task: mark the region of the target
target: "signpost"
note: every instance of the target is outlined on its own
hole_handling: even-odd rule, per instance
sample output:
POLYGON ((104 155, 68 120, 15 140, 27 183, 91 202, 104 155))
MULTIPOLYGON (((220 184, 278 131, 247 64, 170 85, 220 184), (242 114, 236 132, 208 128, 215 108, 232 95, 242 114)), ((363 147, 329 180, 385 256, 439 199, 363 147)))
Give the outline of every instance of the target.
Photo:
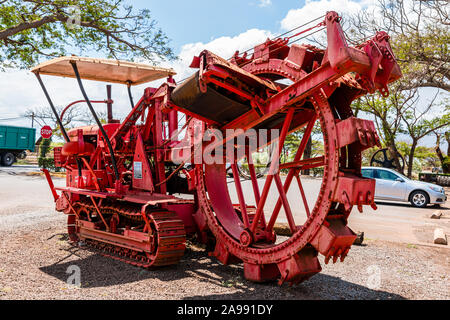
POLYGON ((41 132, 40 130, 42 138, 46 139, 50 139, 52 135, 52 130, 50 126, 44 126, 43 128, 42 126, 41 132))

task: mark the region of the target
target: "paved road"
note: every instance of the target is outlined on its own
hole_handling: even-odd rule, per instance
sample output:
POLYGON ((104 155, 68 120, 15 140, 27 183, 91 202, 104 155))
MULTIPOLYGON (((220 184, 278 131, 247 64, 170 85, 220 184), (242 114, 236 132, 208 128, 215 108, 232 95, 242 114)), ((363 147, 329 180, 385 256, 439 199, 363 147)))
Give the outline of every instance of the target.
POLYGON ((23 175, 30 172, 36 172, 40 170, 37 165, 14 165, 10 167, 8 167, 0 166, 0 174, 19 175, 23 175))
MULTIPOLYGON (((26 227, 35 224, 45 223, 50 224, 55 221, 63 219, 65 217, 54 210, 54 204, 52 196, 45 178, 38 176, 26 176, 31 172, 36 172, 40 170, 35 166, 14 166, 12 167, 0 167, 0 231, 9 230, 16 228, 26 227)), ((54 179, 55 185, 63 185, 65 181, 64 179, 54 179)))
MULTIPOLYGON (((440 208, 431 206, 421 209, 412 207, 409 203, 376 202, 379 209, 374 210, 369 206, 364 206, 362 214, 354 207, 349 219, 349 225, 352 230, 357 231, 364 231, 366 238, 409 243, 431 243, 434 229, 437 227, 445 228, 447 234, 450 234, 450 203, 449 201, 440 208), (438 209, 447 212, 445 219, 435 220, 429 219, 430 214, 438 209)), ((297 225, 302 224, 306 219, 306 213, 297 183, 294 181, 291 186, 287 195, 297 225)), ((321 184, 321 179, 315 178, 302 178, 302 182, 307 200, 309 208, 313 209, 321 184)), ((278 198, 278 192, 273 182, 270 190, 265 210, 267 219, 275 204, 278 198)), ((253 189, 250 181, 242 181, 244 195, 249 203, 254 205, 253 189)), ((234 188, 230 188, 230 196, 235 203, 239 202, 234 188)), ((278 222, 286 223, 284 208, 280 213, 278 222)), ((258 182, 260 190, 262 191, 265 180, 261 178, 258 182)), ((234 184, 232 179, 229 179, 230 186, 234 184)))
MULTIPOLYGON (((421 209, 413 208, 409 204, 397 203, 377 202, 378 210, 375 211, 368 206, 364 206, 364 213, 359 213, 355 208, 349 218, 349 226, 355 231, 365 231, 365 238, 400 242, 405 243, 432 243, 433 230, 437 227, 443 228, 450 235, 450 201, 440 208, 445 214, 445 218, 438 220, 429 219, 429 215, 438 208, 431 207, 421 209)), ((54 204, 45 179, 40 176, 26 176, 31 172, 39 171, 36 166, 14 166, 8 168, 0 167, 0 229, 10 228, 11 224, 26 225, 36 223, 41 223, 64 219, 64 217, 54 211, 54 204)), ((306 213, 300 195, 297 184, 293 183, 288 193, 288 199, 292 207, 296 223, 300 225, 306 220, 306 213)), ((311 178, 303 179, 303 183, 309 207, 313 208, 322 180, 311 178)), ((246 200, 250 205, 254 203, 253 193, 250 181, 242 181, 243 188, 246 200)), ((278 194, 274 185, 270 191, 265 210, 266 214, 274 207, 278 194)), ((233 186, 232 180, 230 178, 230 194, 233 201, 238 202, 233 186)), ((277 222, 287 222, 282 208, 277 222)), ((64 179, 54 178, 55 185, 64 185, 64 179)), ((259 183, 261 191, 265 180, 261 179, 259 183)))

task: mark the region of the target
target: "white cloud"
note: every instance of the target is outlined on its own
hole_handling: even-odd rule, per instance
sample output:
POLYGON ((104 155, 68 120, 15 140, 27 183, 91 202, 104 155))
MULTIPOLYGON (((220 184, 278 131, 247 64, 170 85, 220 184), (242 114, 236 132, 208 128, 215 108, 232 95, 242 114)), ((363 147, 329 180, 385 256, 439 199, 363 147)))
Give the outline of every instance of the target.
POLYGON ((354 14, 366 7, 373 4, 374 0, 353 1, 351 0, 321 0, 317 1, 311 0, 306 0, 305 5, 301 8, 295 9, 291 9, 286 16, 281 22, 281 27, 286 30, 292 29, 311 20, 319 17, 325 15, 327 11, 336 11, 339 15, 348 14, 354 14))
POLYGON ((196 43, 191 43, 183 45, 180 52, 178 61, 162 63, 162 66, 171 67, 177 72, 176 80, 181 80, 191 75, 195 70, 189 68, 190 65, 194 56, 198 56, 198 54, 204 50, 208 50, 226 59, 232 57, 236 50, 242 52, 255 46, 265 41, 269 38, 273 37, 273 34, 268 31, 256 29, 252 29, 233 37, 225 36, 215 39, 207 43, 198 42, 196 43))
POLYGON ((259 2, 258 6, 261 7, 267 7, 271 5, 272 5, 272 1, 270 0, 259 0, 259 2))

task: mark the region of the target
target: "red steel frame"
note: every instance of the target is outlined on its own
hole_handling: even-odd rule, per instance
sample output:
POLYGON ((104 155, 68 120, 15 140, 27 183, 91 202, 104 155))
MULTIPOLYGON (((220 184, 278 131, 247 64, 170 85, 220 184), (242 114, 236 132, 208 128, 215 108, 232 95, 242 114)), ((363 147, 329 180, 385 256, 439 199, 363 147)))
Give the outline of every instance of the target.
MULTIPOLYGON (((100 131, 84 128, 68 134, 78 138, 62 148, 64 167, 67 171, 67 186, 55 188, 48 173, 44 170, 55 200, 57 209, 69 214, 73 233, 73 219, 78 221, 77 230, 85 237, 140 250, 150 250, 152 223, 162 232, 167 232, 162 221, 146 215, 149 205, 176 212, 188 232, 197 232, 206 242, 208 229, 216 239, 214 254, 223 264, 243 260, 245 277, 256 282, 278 278, 281 282, 299 283, 321 270, 316 254, 321 253, 329 260, 344 259, 355 237, 354 233, 346 226, 347 218, 353 206, 373 205, 374 182, 370 179, 362 179, 360 172, 360 151, 380 143, 372 122, 353 118, 350 102, 362 94, 378 90, 388 95, 387 84, 401 77, 401 73, 390 48, 387 35, 381 31, 372 39, 355 48, 348 46, 339 23, 340 17, 334 12, 328 12, 323 22, 316 26, 326 26, 328 45, 326 52, 307 46, 288 45, 287 39, 271 41, 256 47, 252 58, 234 56, 230 63, 206 51, 194 59, 192 66, 199 68, 199 87, 205 93, 207 86, 218 88, 247 102, 252 108, 234 120, 223 125, 177 105, 171 100, 171 94, 177 86, 171 77, 160 88, 147 88, 142 97, 122 123, 110 123, 103 126, 112 144, 121 179, 115 179, 111 167, 111 155, 100 131), (239 205, 233 204, 229 196, 225 164, 198 164, 192 169, 183 169, 189 179, 189 192, 195 194, 195 200, 187 200, 168 195, 168 182, 184 163, 193 163, 195 138, 194 132, 202 133, 208 128, 249 130, 264 124, 279 116, 283 118, 282 124, 271 127, 281 129, 276 156, 272 162, 262 190, 258 186, 254 165, 249 162, 249 168, 256 207, 249 206, 245 199, 235 160, 231 164, 239 205), (116 227, 113 220, 108 221, 101 212, 105 201, 118 201, 138 204, 146 226, 142 234, 134 233, 134 238, 109 232, 116 227), (301 169, 324 167, 322 186, 314 207, 309 207, 300 176, 301 169), (303 127, 304 134, 293 161, 278 166, 278 159, 287 135, 303 127), (324 141, 324 155, 316 158, 302 159, 307 142, 316 123, 320 123, 324 141), (302 225, 297 225, 287 193, 295 177, 308 220, 302 225), (105 229, 95 230, 93 222, 80 220, 80 212, 72 206, 84 197, 89 198, 105 229), (273 229, 283 207, 292 235, 285 241, 277 243, 273 229), (167 164, 174 161, 173 152, 176 148, 190 151, 191 156, 185 157, 181 166, 168 175, 167 164), (275 207, 266 222, 264 207, 273 181, 279 194, 275 207), (181 141, 177 141, 178 111, 196 119, 188 122, 186 137, 181 141), (289 79, 294 82, 282 90, 273 80, 279 78, 289 79), (88 137, 96 136, 97 145, 92 151, 85 147, 88 137), (141 162, 140 176, 127 163, 141 162), (258 94, 249 92, 241 82, 254 85, 258 94), (280 176, 280 168, 289 170, 284 182, 280 176), (348 73, 358 74, 357 78, 349 78, 348 73), (142 247, 135 244, 142 240, 142 247), (144 232, 150 233, 148 240, 144 232)), ((239 135, 235 134, 209 143, 208 148, 222 146, 239 135)), ((112 103, 105 99, 95 103, 112 103)), ((247 160, 252 158, 246 148, 247 160)))

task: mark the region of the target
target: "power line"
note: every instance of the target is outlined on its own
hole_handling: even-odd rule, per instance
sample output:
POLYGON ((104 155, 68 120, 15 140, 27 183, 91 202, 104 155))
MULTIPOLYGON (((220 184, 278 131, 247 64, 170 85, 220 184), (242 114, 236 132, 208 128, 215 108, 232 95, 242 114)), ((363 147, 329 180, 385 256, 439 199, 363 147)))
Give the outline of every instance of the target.
POLYGON ((12 118, 6 118, 0 119, 0 121, 14 120, 21 119, 25 118, 26 117, 16 117, 12 118))
MULTIPOLYGON (((294 28, 276 36, 269 40, 271 40, 272 41, 295 31, 309 24, 325 17, 327 15, 323 15, 319 17, 318 17, 307 22, 294 28)), ((254 50, 254 47, 253 47, 239 53, 240 54, 248 53, 249 51, 254 50)), ((289 39, 296 36, 295 34, 294 36, 287 37, 289 39)), ((269 44, 269 48, 274 45, 275 44, 271 44, 270 46, 269 44)), ((230 60, 234 57, 232 57, 227 60, 230 60)))

